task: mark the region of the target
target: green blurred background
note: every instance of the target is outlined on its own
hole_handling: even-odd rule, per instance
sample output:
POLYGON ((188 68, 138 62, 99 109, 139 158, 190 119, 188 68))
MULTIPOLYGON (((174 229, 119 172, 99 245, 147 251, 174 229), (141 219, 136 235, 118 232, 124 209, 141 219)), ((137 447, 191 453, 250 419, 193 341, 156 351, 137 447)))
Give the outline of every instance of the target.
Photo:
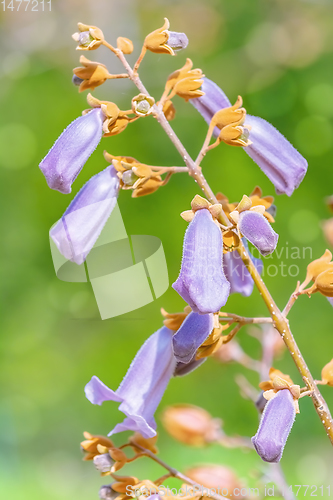
MULTIPOLYGON (((93 407, 84 397, 83 387, 94 374, 115 390, 139 347, 161 324, 160 307, 172 312, 182 310, 184 303, 171 287, 159 300, 131 313, 102 322, 89 283, 66 283, 56 279, 50 253, 48 232, 73 197, 49 190, 37 165, 64 128, 87 107, 85 97, 71 84, 72 68, 78 65, 79 55, 71 38, 78 21, 99 26, 111 44, 121 35, 133 40, 136 52, 128 58, 133 64, 146 34, 162 25, 164 16, 169 18, 172 30, 187 32, 190 42, 188 49, 174 58, 148 53, 141 67, 141 77, 154 97, 159 99, 167 75, 184 64, 186 56, 222 87, 233 103, 239 93, 249 113, 264 117, 282 131, 309 161, 309 172, 293 197, 281 196, 275 199, 278 210, 275 229, 280 235, 279 248, 312 247, 313 259, 321 256, 327 246, 319 224, 330 215, 323 198, 332 193, 333 117, 333 10, 332 1, 262 0, 167 0, 95 0, 52 0, 52 11, 26 12, 7 9, 8 1, 1 4, 0 91, 0 155, 2 231, 1 285, 2 291, 0 441, 0 497, 15 500, 97 499, 99 486, 109 481, 99 477, 92 464, 82 462, 79 444, 84 430, 105 435, 122 417, 115 402, 93 407)), ((247 370, 211 359, 190 376, 172 380, 157 413, 157 422, 162 409, 170 403, 185 402, 199 405, 224 420, 226 432, 253 436, 257 427, 257 413, 251 402, 241 399, 234 377, 247 370)), ((179 216, 197 192, 193 180, 180 173, 154 195, 132 200, 129 192, 121 192, 119 203, 128 234, 156 235, 163 241, 171 283, 178 277, 185 223, 179 216)), ((282 460, 289 484, 329 484, 333 464, 332 449, 309 399, 303 401, 282 460)), ((105 149, 115 155, 131 155, 146 163, 156 165, 181 165, 176 151, 153 119, 138 121, 117 137, 104 139, 72 187, 74 195, 89 177, 107 166, 101 152, 105 149)), ((321 367, 332 358, 332 308, 325 298, 316 294, 310 300, 302 296, 289 315, 293 332, 315 377, 320 378, 321 367)), ((274 194, 273 185, 242 150, 222 145, 203 160, 204 172, 215 191, 223 191, 234 202, 260 184, 265 195, 274 194)), ((173 441, 160 427, 160 456, 182 470, 195 463, 212 462, 231 466, 246 483, 254 484, 253 475, 264 466, 256 454, 214 447, 193 450, 173 441)), ((192 106, 176 98, 177 118, 171 125, 194 157, 206 133, 206 124, 192 106)), ((280 259, 288 266, 295 264, 300 268, 297 277, 266 276, 267 284, 280 307, 284 306, 299 279, 303 280, 308 260, 287 258, 285 251, 280 259)), ((126 110, 137 90, 127 81, 107 83, 93 92, 97 97, 113 101, 126 110)), ((226 310, 250 316, 267 314, 256 290, 248 300, 236 295, 229 298, 226 310)), ((126 472, 154 480, 162 471, 144 459, 126 472)), ((122 71, 118 63, 104 47, 87 55, 107 64, 110 72, 122 71)), ((260 355, 259 343, 242 330, 239 335, 240 342, 250 355, 260 355)), ((287 352, 275 365, 303 384, 287 352)), ((323 393, 333 409, 333 390, 323 387, 323 393)), ((249 379, 256 385, 256 375, 250 372, 249 379)), ((280 264, 276 256, 268 264, 280 264)))

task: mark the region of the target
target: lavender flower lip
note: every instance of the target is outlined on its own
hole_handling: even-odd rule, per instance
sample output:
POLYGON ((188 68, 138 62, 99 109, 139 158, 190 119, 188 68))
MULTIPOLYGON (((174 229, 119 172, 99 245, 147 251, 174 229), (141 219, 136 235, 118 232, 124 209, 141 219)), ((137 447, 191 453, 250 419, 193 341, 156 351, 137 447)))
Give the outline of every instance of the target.
POLYGON ((73 121, 64 131, 55 142, 53 146, 41 162, 39 166, 45 177, 48 185, 52 189, 57 190, 64 194, 70 193, 72 184, 80 172, 83 166, 98 145, 102 137, 102 128, 104 119, 104 115, 100 108, 96 108, 73 121))
MULTIPOLYGON (((306 173, 308 164, 306 160, 276 128, 264 119, 246 114, 245 125, 250 125, 251 129, 249 137, 252 142, 252 144, 244 148, 245 152, 256 162, 261 169, 274 185, 278 194, 286 194, 290 197, 293 192, 299 185, 303 179, 306 173)), ((231 106, 231 103, 223 91, 213 82, 205 77, 201 88, 205 95, 201 97, 190 100, 191 104, 195 107, 209 125, 213 116, 218 110, 231 106)), ((217 137, 220 133, 220 130, 216 127, 213 134, 217 137)))
POLYGON ((265 406, 256 435, 252 438, 252 442, 258 454, 265 462, 276 463, 280 461, 282 456, 285 445, 295 419, 296 413, 292 395, 288 389, 281 389, 277 393, 265 406))
POLYGON ((173 337, 173 349, 177 362, 188 363, 194 358, 197 350, 210 334, 213 329, 213 314, 199 314, 192 311, 186 318, 179 329, 173 337))
POLYGON ((263 256, 271 254, 276 248, 279 236, 273 229, 265 217, 260 213, 249 210, 241 213, 239 218, 238 227, 243 236, 255 246, 263 256))
POLYGON ((222 261, 223 249, 222 233, 218 227, 214 222, 210 213, 207 209, 201 209, 195 212, 194 218, 187 228, 184 239, 182 264, 179 276, 175 283, 172 286, 183 298, 190 306, 194 312, 201 314, 213 313, 219 311, 225 304, 228 298, 230 289, 230 285, 224 274, 222 261))
POLYGON ((107 168, 90 178, 75 197, 61 218, 50 231, 50 235, 57 246, 61 254, 67 259, 79 265, 83 263, 96 241, 112 211, 116 204, 119 191, 119 181, 116 170, 113 166, 108 166, 107 168))
POLYGON ((119 408, 126 416, 123 422, 116 425, 109 435, 128 430, 136 431, 146 438, 156 436, 156 423, 154 419, 154 414, 158 406, 171 377, 172 377, 176 367, 176 361, 172 348, 172 340, 173 332, 166 327, 162 328, 149 337, 137 354, 119 387, 115 392, 110 389, 95 376, 90 381, 85 388, 86 397, 91 403, 100 405, 105 401, 113 401, 121 403, 119 408))
MULTIPOLYGON (((235 293, 239 293, 248 298, 252 293, 254 285, 254 282, 250 274, 237 251, 233 251, 225 254, 223 258, 223 262, 224 272, 230 284, 230 294, 235 293)), ((250 252, 249 253, 250 257, 260 275, 263 269, 263 262, 259 259, 252 256, 250 252)), ((247 250, 249 250, 247 241, 244 237, 242 241, 247 250)))

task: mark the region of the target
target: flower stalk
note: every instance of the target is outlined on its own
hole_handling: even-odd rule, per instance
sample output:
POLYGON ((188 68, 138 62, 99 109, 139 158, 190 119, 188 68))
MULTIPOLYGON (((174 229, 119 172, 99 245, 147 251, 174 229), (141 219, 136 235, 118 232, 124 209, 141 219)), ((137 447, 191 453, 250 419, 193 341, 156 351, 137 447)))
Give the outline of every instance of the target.
MULTIPOLYGON (((247 250, 241 240, 240 242, 237 251, 248 270, 269 311, 274 327, 280 334, 301 376, 305 383, 308 390, 316 411, 333 446, 333 421, 327 404, 319 390, 291 332, 289 323, 286 317, 277 306, 251 259, 247 250)), ((201 169, 198 165, 191 157, 173 130, 166 118, 161 108, 155 104, 152 113, 167 135, 181 156, 188 170, 189 175, 194 179, 209 202, 213 204, 219 203, 215 195, 204 176, 201 169)), ((114 52, 123 65, 129 76, 140 92, 149 95, 137 72, 132 69, 121 50, 115 49, 103 40, 104 45, 114 52)), ((227 227, 231 227, 231 223, 222 208, 222 210, 218 218, 220 223, 227 227)), ((198 161, 200 160, 203 152, 202 148, 198 161)), ((290 308, 288 305, 287 312, 290 308)))

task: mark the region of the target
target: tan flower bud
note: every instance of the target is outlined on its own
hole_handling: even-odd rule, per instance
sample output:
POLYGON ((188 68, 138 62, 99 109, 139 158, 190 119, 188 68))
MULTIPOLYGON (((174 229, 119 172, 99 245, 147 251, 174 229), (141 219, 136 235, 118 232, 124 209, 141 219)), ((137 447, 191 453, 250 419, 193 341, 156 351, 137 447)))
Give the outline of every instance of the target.
POLYGON ((104 36, 102 31, 98 28, 90 25, 86 25, 82 23, 78 23, 79 32, 73 34, 72 37, 78 43, 77 50, 94 50, 98 48, 102 44, 104 40, 104 36))
POLYGON ((134 46, 133 48, 133 43, 130 39, 123 37, 118 37, 117 40, 117 47, 125 54, 130 54, 133 52, 134 46))
POLYGON ((102 85, 110 75, 105 65, 100 63, 91 61, 82 55, 80 58, 80 62, 83 67, 79 67, 72 69, 75 76, 82 80, 79 86, 79 92, 89 89, 93 90, 98 86, 102 85))
POLYGON ((324 235, 328 243, 332 246, 333 246, 333 217, 322 222, 322 227, 324 235))
POLYGON ((201 408, 193 405, 179 404, 179 405, 169 406, 164 412, 162 419, 163 424, 168 433, 177 440, 191 446, 203 446, 208 443, 218 439, 221 435, 220 430, 221 422, 217 419, 212 418, 208 412, 201 408))
POLYGON ((171 100, 168 100, 164 103, 163 108, 163 112, 167 120, 170 121, 174 119, 175 118, 176 110, 171 100))
POLYGON ((98 446, 101 445, 107 448, 115 447, 112 441, 106 437, 98 435, 93 435, 87 432, 83 433, 85 440, 81 442, 81 449, 87 453, 84 458, 84 460, 93 460, 94 456, 99 455, 98 446))
MULTIPOLYGON (((235 499, 246 498, 246 496, 242 496, 241 491, 243 486, 239 479, 233 471, 232 469, 221 465, 207 465, 199 467, 191 468, 185 472, 185 475, 193 480, 198 484, 208 488, 214 489, 224 496, 228 490, 228 498, 235 499)), ((244 488, 243 492, 245 492, 244 488)))
POLYGON ((144 438, 140 433, 136 432, 134 435, 129 438, 129 441, 134 444, 137 444, 142 447, 151 451, 155 454, 157 454, 158 450, 156 446, 155 446, 158 436, 156 435, 155 437, 151 438, 144 438))
POLYGON ((322 378, 322 382, 328 385, 333 387, 333 359, 323 367, 321 374, 322 378))
POLYGON ((155 103, 155 101, 153 97, 140 93, 140 94, 132 98, 132 109, 134 113, 138 116, 145 116, 151 114, 155 103))
POLYGON ((144 43, 144 47, 149 50, 156 53, 165 53, 175 55, 175 51, 180 50, 186 48, 188 41, 187 37, 184 33, 180 33, 174 32, 169 31, 170 24, 167 18, 164 18, 165 21, 163 26, 146 36, 144 43))

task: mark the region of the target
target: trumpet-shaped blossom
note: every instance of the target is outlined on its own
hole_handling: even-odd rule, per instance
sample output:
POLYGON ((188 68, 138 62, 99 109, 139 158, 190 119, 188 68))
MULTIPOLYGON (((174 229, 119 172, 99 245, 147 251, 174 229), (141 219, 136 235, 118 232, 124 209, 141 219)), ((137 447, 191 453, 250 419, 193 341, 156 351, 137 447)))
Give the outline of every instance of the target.
POLYGON ((85 387, 86 396, 91 403, 100 405, 105 401, 114 401, 120 403, 119 410, 123 412, 126 416, 123 422, 116 425, 109 435, 128 430, 136 431, 146 438, 156 436, 156 424, 154 418, 154 414, 158 406, 171 377, 172 377, 176 367, 176 360, 173 353, 172 344, 173 332, 166 327, 163 327, 148 338, 139 351, 133 361, 125 377, 116 391, 110 389, 95 376, 91 380, 85 387))
POLYGON ((116 170, 113 166, 109 166, 91 178, 81 189, 75 197, 61 218, 50 231, 50 235, 57 246, 61 254, 68 259, 78 264, 82 264, 88 254, 94 245, 113 209, 116 203, 119 190, 119 181, 116 170))
POLYGON ((41 162, 39 166, 45 177, 49 187, 65 194, 70 193, 72 184, 80 172, 83 166, 98 145, 102 137, 102 128, 105 117, 100 108, 96 108, 73 121, 58 138, 48 153, 41 162))
POLYGON ((285 445, 295 419, 296 412, 293 397, 288 389, 283 389, 278 391, 276 395, 270 400, 266 404, 263 412, 257 433, 251 440, 257 452, 262 459, 267 462, 279 462, 282 456, 285 445))
MULTIPOLYGON (((289 197, 299 185, 306 173, 307 169, 307 161, 275 127, 262 118, 246 115, 246 119, 244 125, 249 125, 251 128, 249 138, 253 143, 243 149, 254 160, 274 185, 278 194, 286 193, 289 197)), ((210 123, 213 116, 216 112, 223 108, 231 106, 231 103, 223 91, 213 82, 209 79, 205 78, 201 88, 205 95, 190 101, 208 123, 210 123)), ((217 127, 214 131, 215 136, 220 135, 220 131, 217 127)))
MULTIPOLYGON (((246 297, 251 296, 254 286, 254 282, 250 274, 237 251, 225 253, 223 260, 224 272, 230 284, 230 294, 235 293, 239 293, 246 297)), ((263 264, 261 260, 254 257, 250 254, 251 259, 260 274, 261 274, 263 268, 263 264)), ((246 248, 249 247, 245 238, 243 238, 243 243, 246 248)))
POLYGON ((181 362, 177 362, 176 369, 175 367, 174 377, 179 376, 184 376, 190 373, 200 366, 201 364, 207 360, 207 358, 201 358, 197 360, 194 357, 190 362, 186 363, 181 362))
POLYGON ((194 357, 197 350, 210 334, 213 329, 213 314, 199 314, 192 311, 185 319, 173 338, 173 347, 175 356, 178 362, 189 363, 194 357))
POLYGON ((253 244, 263 256, 265 256, 271 253, 275 250, 278 240, 278 235, 272 228, 270 224, 264 216, 257 212, 249 210, 240 213, 238 227, 243 236, 253 244))
POLYGON ((222 259, 223 251, 222 247, 223 243, 221 230, 213 220, 212 216, 207 209, 201 209, 196 211, 193 219, 189 225, 185 234, 183 248, 183 255, 180 273, 178 278, 172 286, 190 306, 194 312, 201 314, 213 313, 219 311, 221 307, 225 305, 229 295, 230 285, 224 274, 222 259))

